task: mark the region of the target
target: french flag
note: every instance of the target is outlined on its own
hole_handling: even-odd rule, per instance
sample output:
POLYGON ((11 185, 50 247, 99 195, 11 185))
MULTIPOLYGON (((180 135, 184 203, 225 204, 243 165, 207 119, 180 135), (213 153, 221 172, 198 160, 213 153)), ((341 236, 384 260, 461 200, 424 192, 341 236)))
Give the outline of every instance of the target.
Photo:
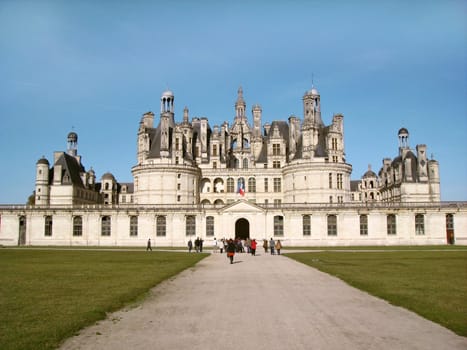
POLYGON ((242 196, 244 196, 245 195, 244 184, 243 182, 239 181, 238 186, 238 193, 242 196))

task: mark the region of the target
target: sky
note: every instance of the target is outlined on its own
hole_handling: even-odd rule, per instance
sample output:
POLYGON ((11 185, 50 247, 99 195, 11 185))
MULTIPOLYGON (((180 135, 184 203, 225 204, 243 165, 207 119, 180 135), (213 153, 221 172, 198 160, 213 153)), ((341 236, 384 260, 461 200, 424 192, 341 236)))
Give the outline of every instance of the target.
POLYGON ((346 160, 353 166, 352 180, 360 179, 370 165, 376 173, 381 167, 383 158, 398 156, 398 131, 402 126, 409 130, 409 144, 413 149, 418 144, 427 144, 427 154, 440 162, 441 200, 446 201, 466 201, 467 194, 467 2, 462 0, 416 1, 311 1, 299 0, 277 1, 250 0, 226 1, 203 0, 197 1, 44 1, 0 0, 0 204, 24 204, 34 190, 36 163, 43 155, 53 164, 53 152, 66 150, 66 136, 72 130, 78 134, 78 152, 86 169, 93 168, 99 181, 105 172, 111 172, 119 182, 132 182, 131 168, 136 164, 136 145, 139 122, 145 112, 152 111, 159 116, 161 93, 168 88, 175 94, 175 121, 181 123, 184 107, 188 106, 190 117, 208 117, 211 127, 226 121, 233 123, 238 87, 242 86, 251 123, 251 106, 260 104, 263 111, 262 123, 286 119, 293 114, 303 119, 302 96, 314 85, 320 92, 323 122, 329 126, 334 113, 343 113, 346 160))

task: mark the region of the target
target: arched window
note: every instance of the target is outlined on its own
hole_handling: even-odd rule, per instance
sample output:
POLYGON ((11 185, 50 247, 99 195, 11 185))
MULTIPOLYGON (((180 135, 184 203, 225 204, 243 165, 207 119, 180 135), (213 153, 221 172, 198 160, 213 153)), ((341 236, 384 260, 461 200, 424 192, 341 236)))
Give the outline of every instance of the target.
POLYGON ((388 214, 387 217, 387 234, 390 235, 396 235, 397 232, 396 227, 396 216, 393 214, 388 214))
POLYGON ((415 217, 415 231, 416 235, 423 235, 425 234, 424 219, 424 215, 422 214, 416 214, 415 217))
POLYGON ((256 192, 256 179, 252 177, 251 176, 248 180, 248 192, 254 192, 252 193, 256 192))
POLYGON ((190 236, 189 237, 197 235, 196 234, 196 220, 195 216, 189 215, 190 216, 186 216, 186 236, 190 236))
POLYGON ((101 236, 110 236, 111 234, 111 217, 109 216, 103 216, 101 219, 101 236))
POLYGON ((166 235, 166 216, 158 216, 156 220, 156 235, 161 237, 165 237, 166 235))
POLYGON ((284 226, 283 217, 284 216, 274 216, 274 236, 283 236, 284 234, 284 229, 283 224, 284 226))
POLYGON ((327 220, 327 227, 328 235, 331 236, 337 236, 337 216, 335 215, 328 215, 327 220))
POLYGON ((249 159, 245 158, 243 160, 243 167, 244 169, 248 169, 248 160, 249 159))
POLYGON ((74 216, 73 219, 73 236, 82 236, 82 217, 80 216, 74 216))
POLYGON ((232 193, 235 191, 234 180, 233 178, 228 178, 227 181, 227 192, 232 193))
POLYGON ((206 217, 206 236, 214 236, 214 218, 213 216, 210 216, 206 217))
POLYGON ((136 216, 130 216, 130 236, 137 236, 138 234, 138 217, 136 216))
POLYGON ((44 235, 47 236, 52 236, 52 216, 45 216, 44 227, 44 235))
POLYGON ((309 215, 303 215, 302 219, 303 233, 304 236, 310 236, 311 234, 311 216, 309 215))
POLYGON ((360 235, 368 235, 368 216, 366 215, 360 215, 360 235))

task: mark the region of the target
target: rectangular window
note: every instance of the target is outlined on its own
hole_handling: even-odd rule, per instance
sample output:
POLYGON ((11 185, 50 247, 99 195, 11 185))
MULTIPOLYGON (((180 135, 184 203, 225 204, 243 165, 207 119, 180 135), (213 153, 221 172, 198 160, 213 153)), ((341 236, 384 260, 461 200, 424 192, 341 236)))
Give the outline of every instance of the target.
POLYGON ((130 236, 132 236, 134 237, 138 235, 138 217, 136 216, 130 216, 130 236))
POLYGON ((273 168, 280 168, 280 161, 273 161, 273 168))
POLYGON ((396 217, 394 214, 390 214, 388 215, 387 216, 387 234, 390 235, 396 235, 397 231, 396 230, 396 217))
POLYGON ((179 163, 179 157, 177 157, 179 156, 175 157, 175 164, 178 165, 179 163))
POLYGON ((181 185, 179 182, 177 185, 177 190, 180 190, 181 189, 181 185))
POLYGON ((303 215, 302 221, 303 231, 303 236, 310 236, 311 234, 311 216, 309 215, 303 215))
POLYGON ((122 203, 126 203, 126 195, 122 195, 122 203))
POLYGON ((343 203, 343 196, 337 196, 338 203, 343 203))
POLYGON ((47 236, 52 236, 52 216, 45 216, 44 227, 44 235, 47 236))
POLYGON ((337 138, 333 138, 331 139, 332 143, 332 150, 337 150, 337 138))
POLYGON ((281 205, 281 199, 274 199, 274 207, 280 207, 281 205))
POLYGON ((213 168, 216 169, 217 169, 217 162, 213 162, 213 168))
POLYGON ((176 151, 180 150, 180 147, 179 138, 175 138, 175 149, 176 151))
POLYGON ((279 156, 281 154, 280 151, 280 144, 274 144, 272 145, 273 151, 273 156, 279 156))
POLYGON ((217 156, 217 145, 213 145, 212 149, 213 153, 212 151, 213 154, 211 155, 216 156, 217 156))
POLYGON ((281 178, 274 178, 273 180, 274 188, 274 192, 281 192, 281 178))
POLYGON ((191 216, 186 216, 186 236, 187 236, 191 237, 196 235, 196 221, 195 216, 189 215, 191 216))
POLYGON ((160 237, 165 237, 166 235, 166 217, 164 216, 158 216, 156 220, 156 235, 160 237))
POLYGON ((328 215, 327 219, 327 223, 328 235, 331 236, 337 236, 337 216, 335 215, 328 215))
POLYGON ((265 178, 264 181, 264 192, 268 192, 268 178, 265 178))
POLYGON ((256 192, 256 179, 252 177, 248 179, 248 190, 251 194, 252 193, 256 192))
POLYGON ((214 218, 213 216, 210 216, 206 217, 206 236, 214 236, 214 218))
POLYGON ((368 216, 366 215, 360 215, 360 235, 368 235, 368 216))
POLYGON ((77 216, 73 217, 73 236, 82 236, 82 217, 80 216, 77 216))
POLYGON ((341 174, 337 174, 337 187, 338 189, 342 189, 343 187, 343 175, 341 174))
POLYGON ((282 236, 284 235, 283 228, 284 223, 283 222, 283 217, 281 216, 274 216, 274 236, 282 236))
POLYGON ((328 177, 329 179, 329 188, 332 188, 332 173, 329 173, 328 177))
POLYGON ((416 214, 415 217, 415 231, 416 235, 423 235, 425 234, 424 219, 424 215, 420 214, 416 214))
POLYGON ((110 236, 111 234, 111 217, 109 216, 103 216, 101 219, 101 236, 110 236))
POLYGON ((337 163, 338 161, 338 157, 336 156, 332 156, 332 159, 334 163, 337 163))

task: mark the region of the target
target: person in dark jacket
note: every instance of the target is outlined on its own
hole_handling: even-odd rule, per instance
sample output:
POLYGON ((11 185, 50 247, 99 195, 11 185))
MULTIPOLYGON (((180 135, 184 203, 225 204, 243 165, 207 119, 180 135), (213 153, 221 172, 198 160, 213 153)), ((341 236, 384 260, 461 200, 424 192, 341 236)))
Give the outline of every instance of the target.
POLYGON ((226 251, 227 251, 227 255, 230 260, 230 264, 233 264, 234 254, 235 256, 236 247, 235 242, 231 239, 228 240, 226 251))

